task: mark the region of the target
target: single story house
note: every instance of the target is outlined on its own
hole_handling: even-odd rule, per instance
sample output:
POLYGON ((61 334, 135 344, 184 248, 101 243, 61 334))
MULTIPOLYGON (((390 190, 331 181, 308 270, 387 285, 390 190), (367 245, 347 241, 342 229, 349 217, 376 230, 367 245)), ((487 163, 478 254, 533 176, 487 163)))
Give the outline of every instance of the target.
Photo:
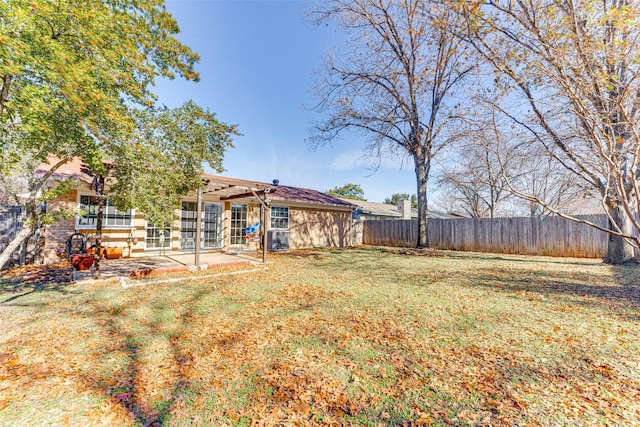
MULTIPOLYGON (((141 212, 134 209, 123 212, 106 202, 103 215, 103 246, 108 247, 119 247, 123 249, 123 256, 137 256, 174 254, 195 251, 196 242, 200 241, 201 251, 214 251, 218 250, 237 251, 258 250, 261 246, 261 234, 267 232, 267 249, 276 251, 317 247, 344 247, 352 244, 351 225, 354 206, 350 203, 314 190, 281 185, 275 180, 272 184, 213 175, 202 175, 207 187, 200 194, 200 209, 198 209, 198 195, 184 198, 172 224, 162 229, 147 221, 141 212), (200 215, 201 232, 199 240, 196 235, 198 211, 200 215)), ((48 203, 47 211, 65 208, 77 209, 78 213, 75 217, 47 226, 45 232, 44 255, 46 261, 51 262, 57 259, 56 251, 63 249, 68 238, 76 231, 85 235, 89 240, 95 236, 96 222, 96 198, 91 186, 94 178, 84 173, 80 159, 75 159, 62 167, 52 175, 52 179, 75 178, 80 183, 75 190, 48 203)), ((38 173, 46 173, 48 164, 40 165, 38 173)))

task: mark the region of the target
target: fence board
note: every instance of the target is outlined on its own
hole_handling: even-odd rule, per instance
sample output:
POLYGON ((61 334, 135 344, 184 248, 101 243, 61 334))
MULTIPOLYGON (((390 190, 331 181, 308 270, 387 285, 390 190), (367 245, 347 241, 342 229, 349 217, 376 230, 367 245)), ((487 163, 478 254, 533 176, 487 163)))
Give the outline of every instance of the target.
MULTIPOLYGON (((535 255, 587 257, 599 258, 606 256, 608 235, 590 226, 558 217, 523 217, 519 218, 445 219, 429 219, 428 226, 429 246, 436 249, 535 255)), ((370 220, 363 223, 363 243, 373 245, 407 247, 415 246, 417 239, 418 220, 370 220)), ((577 217, 605 227, 608 223, 607 215, 585 215, 577 217)))

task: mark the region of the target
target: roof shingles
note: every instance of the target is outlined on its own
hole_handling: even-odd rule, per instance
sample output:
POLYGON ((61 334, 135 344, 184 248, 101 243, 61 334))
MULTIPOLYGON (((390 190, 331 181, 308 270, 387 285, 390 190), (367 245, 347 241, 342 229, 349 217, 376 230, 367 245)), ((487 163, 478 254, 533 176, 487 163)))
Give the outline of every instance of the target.
POLYGON ((320 192, 315 190, 294 187, 284 186, 281 185, 276 187, 276 191, 270 195, 270 198, 274 200, 284 200, 294 202, 298 202, 329 205, 348 207, 353 206, 352 204, 345 201, 320 192))

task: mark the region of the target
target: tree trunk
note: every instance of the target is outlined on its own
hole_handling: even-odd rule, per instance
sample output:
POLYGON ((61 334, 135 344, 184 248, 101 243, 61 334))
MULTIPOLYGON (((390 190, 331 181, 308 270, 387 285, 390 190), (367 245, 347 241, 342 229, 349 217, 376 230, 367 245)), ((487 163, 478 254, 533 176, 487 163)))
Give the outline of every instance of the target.
POLYGON ((93 279, 99 279, 100 269, 100 257, 102 246, 101 246, 103 227, 104 194, 104 185, 105 181, 103 175, 98 175, 94 178, 95 180, 97 207, 96 231, 95 244, 94 267, 93 279))
POLYGON ((32 233, 32 226, 26 224, 23 229, 15 235, 13 239, 0 255, 0 270, 4 267, 11 258, 14 253, 21 245, 32 233))
MULTIPOLYGON (((603 262, 607 264, 616 265, 624 264, 633 260, 634 258, 634 247, 624 239, 615 235, 609 234, 608 240, 607 255, 603 262)), ((626 235, 632 235, 632 225, 631 221, 624 212, 623 207, 618 205, 619 206, 609 207, 609 214, 622 233, 626 235)), ((615 230, 615 225, 611 223, 611 228, 615 230)))
POLYGON ((4 112, 5 103, 8 101, 12 76, 8 74, 2 76, 1 80, 2 84, 0 87, 0 114, 1 116, 4 112))
POLYGON ((414 154, 415 168, 417 180, 418 217, 418 235, 417 248, 425 248, 429 247, 428 236, 428 205, 427 192, 430 162, 418 154, 414 154))
POLYGON ((20 246, 19 257, 19 266, 21 267, 25 265, 26 264, 27 256, 27 252, 29 240, 33 236, 30 234, 27 239, 23 240, 23 241, 20 246))
POLYGON ((23 229, 15 235, 14 239, 9 244, 2 252, 0 255, 0 270, 4 267, 18 248, 22 248, 20 255, 21 266, 22 264, 22 254, 26 249, 28 243, 28 239, 32 236, 36 227, 39 225, 40 219, 39 207, 36 206, 36 199, 30 198, 25 205, 26 211, 25 220, 23 224, 23 229))
MULTIPOLYGON (((13 239, 0 255, 0 270, 4 267, 15 251, 22 243, 26 239, 33 233, 34 227, 39 229, 41 212, 39 206, 36 206, 39 202, 37 198, 38 193, 51 176, 60 167, 71 160, 77 153, 73 153, 58 162, 38 180, 30 192, 30 194, 25 204, 26 210, 26 216, 32 220, 25 222, 25 226, 13 239)), ((4 87, 8 92, 8 85, 11 80, 11 76, 5 76, 3 81, 4 87)))

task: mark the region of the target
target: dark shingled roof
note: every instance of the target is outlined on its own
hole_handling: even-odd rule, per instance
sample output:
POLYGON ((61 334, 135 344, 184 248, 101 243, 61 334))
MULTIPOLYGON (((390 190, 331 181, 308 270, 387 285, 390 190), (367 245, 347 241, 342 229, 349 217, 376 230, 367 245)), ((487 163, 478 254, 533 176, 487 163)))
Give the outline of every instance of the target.
MULTIPOLYGON (((270 199, 333 206, 344 208, 353 207, 354 205, 348 202, 328 195, 315 190, 263 183, 259 182, 213 175, 203 174, 202 178, 212 183, 208 184, 211 188, 206 193, 212 194, 218 192, 223 201, 224 196, 233 195, 233 191, 247 193, 246 187, 254 188, 258 191, 267 188, 275 188, 276 192, 268 194, 270 199)), ((55 178, 64 178, 73 177, 81 179, 89 183, 92 181, 92 177, 82 172, 82 162, 80 158, 75 158, 61 167, 53 176, 55 178)), ((46 173, 56 161, 53 157, 50 163, 41 164, 38 169, 38 173, 42 174, 46 173)))
POLYGON ((274 200, 282 200, 309 203, 331 205, 347 207, 353 206, 352 204, 342 200, 315 190, 279 185, 276 189, 275 193, 270 194, 269 197, 274 200))

